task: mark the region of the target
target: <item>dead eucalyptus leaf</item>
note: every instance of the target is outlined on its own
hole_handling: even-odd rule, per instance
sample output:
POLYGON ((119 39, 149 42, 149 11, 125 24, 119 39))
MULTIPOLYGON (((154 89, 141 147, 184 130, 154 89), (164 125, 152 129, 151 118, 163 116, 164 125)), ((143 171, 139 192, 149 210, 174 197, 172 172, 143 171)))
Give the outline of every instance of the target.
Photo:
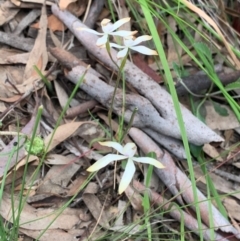
POLYGON ((64 124, 58 127, 55 132, 53 138, 52 138, 52 134, 53 136, 53 133, 50 133, 44 141, 47 148, 48 146, 47 152, 48 152, 52 150, 54 148, 72 135, 77 131, 79 127, 85 124, 94 123, 96 126, 96 123, 92 122, 72 122, 70 123, 64 124), (49 142, 51 141, 50 145, 49 144, 49 142))
MULTIPOLYGON (((40 230, 49 229, 47 230, 56 229, 60 229, 67 230, 72 229, 75 225, 79 223, 80 219, 79 218, 80 210, 67 208, 60 214, 56 210, 52 209, 36 209, 27 204, 26 202, 21 212, 20 219, 20 227, 23 228, 33 230, 40 230), (56 218, 54 222, 53 220, 56 218)), ((1 202, 0 213, 2 217, 10 222, 13 222, 12 217, 12 209, 14 206, 15 215, 18 215, 19 205, 19 201, 17 197, 14 198, 14 204, 12 204, 12 200, 11 195, 4 193, 1 202)))
POLYGON ((35 65, 43 74, 48 61, 48 57, 46 45, 47 22, 46 8, 47 7, 43 6, 40 21, 39 30, 37 38, 36 38, 34 46, 30 54, 28 62, 25 69, 24 76, 24 81, 23 85, 17 87, 23 89, 28 88, 37 80, 41 78, 39 76, 36 72, 33 67, 35 65))

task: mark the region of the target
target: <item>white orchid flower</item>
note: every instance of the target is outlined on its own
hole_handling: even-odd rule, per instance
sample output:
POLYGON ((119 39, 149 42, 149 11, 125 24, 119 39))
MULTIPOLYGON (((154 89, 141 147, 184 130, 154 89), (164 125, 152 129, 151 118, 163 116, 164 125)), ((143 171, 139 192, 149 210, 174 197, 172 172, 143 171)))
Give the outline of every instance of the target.
POLYGON ((130 21, 130 18, 124 18, 117 21, 113 24, 112 24, 110 19, 103 19, 101 22, 103 33, 100 33, 94 30, 87 28, 77 28, 80 30, 84 30, 93 34, 98 35, 104 35, 98 39, 96 45, 99 46, 105 46, 108 40, 108 36, 111 35, 126 37, 131 36, 137 33, 137 31, 130 31, 122 30, 114 32, 114 31, 127 22, 130 21))
POLYGON ((119 45, 114 43, 110 43, 110 46, 113 47, 117 48, 122 49, 122 50, 118 52, 117 57, 119 59, 125 57, 127 54, 129 49, 131 49, 143 54, 148 55, 158 55, 158 53, 154 50, 151 49, 144 46, 135 46, 142 42, 147 41, 152 39, 152 36, 147 35, 143 35, 143 36, 138 37, 135 39, 132 38, 134 37, 129 37, 129 36, 124 38, 124 46, 119 45))
POLYGON ((118 153, 120 153, 123 155, 115 154, 109 154, 100 159, 95 163, 87 169, 87 171, 92 172, 96 171, 106 166, 110 163, 114 161, 122 160, 127 159, 127 164, 121 180, 119 186, 119 194, 120 194, 126 190, 132 179, 136 169, 133 161, 141 163, 145 163, 153 165, 158 168, 164 168, 164 167, 159 161, 149 157, 134 157, 135 154, 137 149, 136 145, 133 143, 128 143, 124 146, 120 145, 119 143, 115 142, 107 141, 109 142, 99 142, 101 145, 111 147, 118 151, 118 153))

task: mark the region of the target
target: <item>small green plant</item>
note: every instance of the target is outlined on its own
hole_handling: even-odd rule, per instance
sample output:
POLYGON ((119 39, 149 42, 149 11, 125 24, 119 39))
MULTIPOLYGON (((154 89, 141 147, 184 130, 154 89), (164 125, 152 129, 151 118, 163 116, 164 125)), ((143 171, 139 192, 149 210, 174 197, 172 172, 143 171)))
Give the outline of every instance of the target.
POLYGON ((44 153, 45 149, 44 141, 41 137, 37 136, 35 138, 34 136, 33 142, 31 147, 31 140, 27 139, 25 143, 25 148, 28 153, 33 155, 40 156, 44 153))

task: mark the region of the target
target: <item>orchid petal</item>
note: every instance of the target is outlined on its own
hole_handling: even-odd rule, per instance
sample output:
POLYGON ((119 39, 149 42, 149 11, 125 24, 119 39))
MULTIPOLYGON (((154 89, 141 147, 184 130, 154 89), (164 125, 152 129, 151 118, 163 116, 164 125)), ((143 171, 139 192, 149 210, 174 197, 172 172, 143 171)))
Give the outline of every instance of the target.
POLYGON ((135 144, 133 143, 127 143, 123 148, 123 153, 120 153, 128 157, 133 157, 135 155, 137 148, 135 144))
POLYGON ((100 48, 106 48, 106 44, 104 44, 102 45, 97 46, 100 48))
POLYGON ((131 36, 127 38, 124 38, 124 44, 126 47, 130 47, 134 46, 134 41, 131 37, 131 36))
POLYGON ((158 55, 158 53, 154 50, 151 49, 144 46, 137 46, 133 47, 130 47, 131 49, 143 54, 148 55, 158 55))
POLYGON ((108 19, 103 19, 101 23, 102 29, 105 34, 109 34, 110 33, 112 28, 112 24, 110 22, 112 21, 108 19))
POLYGON ((147 41, 152 39, 152 36, 147 35, 143 35, 143 36, 138 37, 132 41, 135 43, 133 44, 134 46, 137 45, 142 42, 147 41))
POLYGON ((118 59, 122 58, 126 56, 128 51, 128 48, 125 47, 125 48, 117 53, 117 57, 118 59))
POLYGON ((97 40, 96 44, 97 46, 101 46, 107 43, 108 39, 108 35, 104 34, 106 35, 104 35, 97 40))
POLYGON ((132 31, 120 30, 120 31, 108 33, 111 35, 124 37, 128 37, 133 35, 137 33, 137 31, 132 31))
POLYGON ((132 157, 131 159, 134 161, 141 163, 151 164, 152 165, 158 168, 165 168, 159 161, 153 158, 147 157, 132 157))
POLYGON ((115 161, 119 160, 123 160, 127 158, 126 157, 121 155, 111 154, 109 154, 105 156, 100 159, 86 170, 89 172, 93 172, 98 170, 106 166, 112 162, 115 161))
POLYGON ((105 146, 111 147, 118 151, 119 153, 124 154, 123 151, 124 153, 123 149, 124 150, 121 144, 117 143, 118 142, 107 141, 105 142, 99 142, 100 145, 105 146))
POLYGON ((82 28, 77 28, 77 30, 84 31, 86 31, 93 34, 98 35, 103 35, 103 33, 100 33, 94 30, 88 28, 84 28, 80 27, 82 28))
POLYGON ((101 22, 101 26, 105 26, 112 21, 109 19, 103 19, 101 22))
POLYGON ((113 31, 117 29, 124 24, 130 21, 130 17, 126 18, 124 18, 117 21, 112 25, 111 31, 113 31))
POLYGON ((102 31, 106 34, 111 34, 112 32, 112 25, 110 22, 108 25, 104 26, 102 26, 102 31))
POLYGON ((114 43, 110 43, 110 47, 121 48, 125 48, 125 47, 114 43))
POLYGON ((119 185, 119 191, 118 189, 119 194, 120 194, 126 190, 126 189, 129 185, 132 179, 136 169, 134 164, 132 160, 130 159, 129 158, 126 166, 123 175, 119 185))

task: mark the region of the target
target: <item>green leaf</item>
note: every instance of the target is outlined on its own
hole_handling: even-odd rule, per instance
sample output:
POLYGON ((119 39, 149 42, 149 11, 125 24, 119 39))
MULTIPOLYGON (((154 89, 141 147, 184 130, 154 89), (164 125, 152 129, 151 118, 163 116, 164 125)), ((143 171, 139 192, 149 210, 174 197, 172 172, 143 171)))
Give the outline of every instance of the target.
POLYGON ((121 164, 122 169, 125 169, 127 164, 127 160, 123 160, 122 159, 121 164))
POLYGON ((43 81, 47 88, 52 94, 53 92, 53 88, 52 84, 42 73, 35 64, 33 67, 35 71, 36 71, 43 81))
POLYGON ((225 89, 228 91, 238 89, 240 89, 240 82, 238 79, 237 81, 229 84, 225 86, 225 89))
POLYGON ((201 52, 208 60, 212 65, 212 66, 214 65, 213 62, 211 50, 209 48, 206 44, 202 42, 199 42, 194 44, 195 48, 201 52))
POLYGON ((228 116, 229 115, 227 109, 223 107, 218 103, 213 101, 211 101, 213 105, 215 111, 221 116, 228 116))
POLYGON ((189 74, 187 70, 183 68, 180 67, 177 63, 173 62, 172 65, 173 69, 177 76, 178 77, 182 78, 180 77, 185 77, 189 76, 189 74))
POLYGON ((196 159, 200 157, 202 152, 202 147, 204 146, 197 146, 193 144, 190 143, 190 149, 192 154, 196 159))

